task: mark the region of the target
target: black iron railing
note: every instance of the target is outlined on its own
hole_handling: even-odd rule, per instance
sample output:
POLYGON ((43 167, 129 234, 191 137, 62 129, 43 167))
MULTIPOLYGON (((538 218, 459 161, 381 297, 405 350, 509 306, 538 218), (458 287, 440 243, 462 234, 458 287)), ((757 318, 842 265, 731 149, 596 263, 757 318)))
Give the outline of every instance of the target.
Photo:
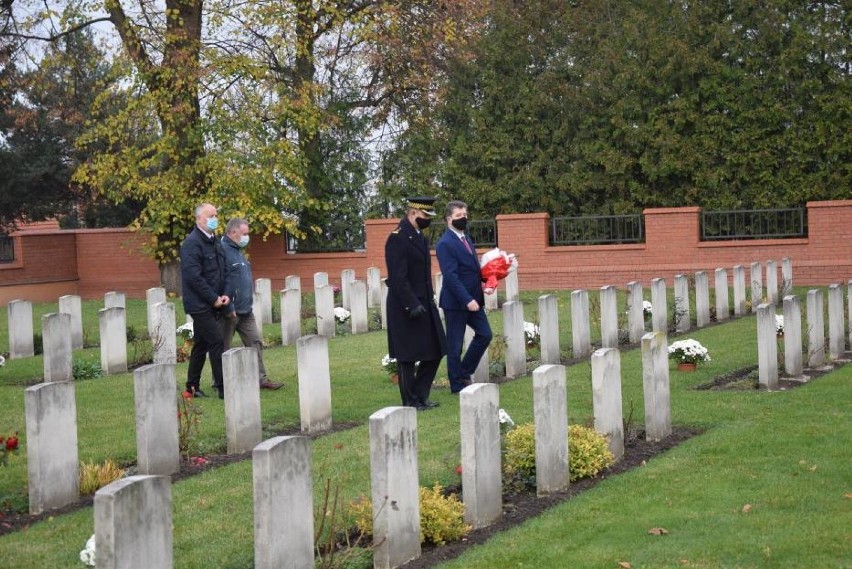
POLYGON ((807 217, 805 208, 742 210, 726 211, 708 211, 702 212, 701 221, 701 237, 703 241, 720 240, 738 240, 807 237, 807 217))
POLYGON ((14 239, 5 233, 0 233, 0 263, 11 263, 15 261, 14 246, 14 239))
POLYGON ((365 230, 362 224, 334 223, 329 225, 319 234, 312 234, 298 240, 294 235, 287 234, 285 244, 286 252, 291 253, 345 252, 354 251, 363 251, 365 247, 365 230))
POLYGON ((630 214, 626 215, 590 216, 555 217, 551 219, 551 245, 577 245, 643 243, 645 238, 644 227, 644 219, 642 214, 630 214))

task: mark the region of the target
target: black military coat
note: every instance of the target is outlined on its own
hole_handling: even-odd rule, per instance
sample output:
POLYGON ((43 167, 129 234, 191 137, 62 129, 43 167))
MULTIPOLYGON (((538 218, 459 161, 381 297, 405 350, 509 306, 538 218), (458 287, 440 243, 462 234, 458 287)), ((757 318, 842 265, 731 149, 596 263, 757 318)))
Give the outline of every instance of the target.
POLYGON ((426 361, 440 359, 446 352, 446 338, 435 302, 432 282, 431 261, 428 242, 424 236, 416 231, 405 217, 387 239, 385 250, 385 256, 388 274, 387 324, 389 355, 401 362, 426 361), (410 311, 421 305, 426 308, 426 313, 415 320, 409 317, 410 311))

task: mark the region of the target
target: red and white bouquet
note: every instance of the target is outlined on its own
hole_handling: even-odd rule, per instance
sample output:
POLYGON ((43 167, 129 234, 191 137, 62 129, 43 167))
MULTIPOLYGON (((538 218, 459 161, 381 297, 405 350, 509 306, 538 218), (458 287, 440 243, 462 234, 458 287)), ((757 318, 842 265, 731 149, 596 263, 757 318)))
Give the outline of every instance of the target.
POLYGON ((487 294, 494 291, 499 281, 503 279, 511 272, 517 270, 518 263, 515 255, 506 253, 498 248, 494 248, 483 254, 480 261, 481 273, 483 280, 483 288, 487 294))

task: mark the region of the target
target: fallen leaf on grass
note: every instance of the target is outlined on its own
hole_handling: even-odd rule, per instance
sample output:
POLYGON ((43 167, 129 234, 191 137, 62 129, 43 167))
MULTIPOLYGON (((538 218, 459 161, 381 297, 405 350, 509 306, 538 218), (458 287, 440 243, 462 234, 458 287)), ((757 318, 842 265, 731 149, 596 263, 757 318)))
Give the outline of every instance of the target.
POLYGON ((624 561, 620 561, 618 564, 618 566, 622 569, 632 569, 632 565, 628 562, 624 561))
POLYGON ((664 528, 660 527, 656 527, 648 530, 648 533, 652 535, 666 535, 670 532, 664 528))
POLYGON ((852 493, 845 493, 845 498, 850 499, 852 499, 852 493))
POLYGON ((741 512, 744 513, 748 513, 752 510, 753 506, 750 504, 746 504, 742 507, 741 512))

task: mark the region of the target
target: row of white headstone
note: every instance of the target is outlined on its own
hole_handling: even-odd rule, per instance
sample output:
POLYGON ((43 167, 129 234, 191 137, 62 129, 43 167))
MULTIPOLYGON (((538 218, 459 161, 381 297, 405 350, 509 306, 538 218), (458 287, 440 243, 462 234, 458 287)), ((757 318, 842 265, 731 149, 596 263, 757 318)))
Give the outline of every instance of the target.
MULTIPOLYGON (((142 459, 146 441, 157 441, 155 452, 163 456, 164 440, 176 448, 175 430, 159 422, 176 422, 173 392, 173 366, 162 364, 136 370, 139 475, 117 481, 97 491, 94 502, 97 567, 154 568, 173 566, 171 488, 167 475, 175 464, 154 468, 155 461, 142 459)), ((302 436, 277 437, 260 442, 259 412, 252 411, 251 434, 244 418, 228 419, 228 452, 252 451, 253 471, 255 568, 314 568, 313 499, 310 438, 302 436), (241 439, 232 439, 234 424, 244 431, 241 439)), ((421 555, 417 418, 413 407, 385 407, 369 417, 374 567, 393 568, 421 555)), ((460 433, 464 520, 475 529, 491 525, 502 516, 502 480, 498 385, 477 383, 462 390, 460 397, 460 433)), ((561 365, 542 365, 533 372, 537 493, 541 496, 564 490, 569 484, 569 449, 566 368, 561 365)), ((591 357, 595 429, 606 435, 615 458, 620 458, 624 451, 620 358, 617 348, 600 348, 591 357)), ((666 333, 652 332, 642 337, 642 348, 646 435, 649 440, 660 440, 672 433, 666 333)), ((257 365, 248 350, 241 348, 229 351, 226 357, 246 367, 257 365)), ((251 393, 252 409, 257 409, 257 384, 246 380, 236 389, 251 393)), ((233 387, 226 395, 226 406, 237 398, 233 387)), ((73 393, 73 384, 62 384, 61 389, 73 393)), ((226 408, 226 417, 233 413, 236 403, 226 408)), ((63 428, 75 431, 70 423, 63 428)))

